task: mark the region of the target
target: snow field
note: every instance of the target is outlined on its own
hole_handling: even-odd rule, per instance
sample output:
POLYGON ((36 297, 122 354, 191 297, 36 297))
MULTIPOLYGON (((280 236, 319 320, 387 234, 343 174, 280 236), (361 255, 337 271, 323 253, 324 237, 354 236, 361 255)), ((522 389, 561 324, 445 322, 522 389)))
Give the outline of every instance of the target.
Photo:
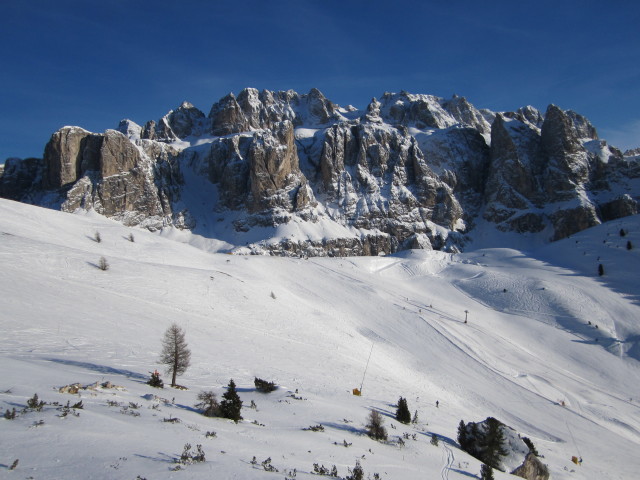
MULTIPOLYGON (((530 253, 507 249, 480 250, 458 255, 416 250, 385 258, 314 258, 307 260, 213 254, 193 247, 183 233, 154 234, 126 227, 93 214, 70 215, 2 200, 0 204, 0 284, 3 306, 0 312, 0 327, 5 334, 1 346, 0 409, 21 409, 35 392, 46 402, 74 403, 79 397, 57 393, 57 388, 75 382, 87 385, 108 380, 126 390, 80 391, 84 406, 79 416, 60 417, 54 405, 10 420, 0 419, 0 475, 51 478, 278 478, 296 467, 298 478, 311 478, 314 463, 337 467, 343 477, 359 458, 366 474, 379 473, 382 478, 467 478, 480 472, 480 463, 456 448, 456 424, 494 416, 532 439, 555 478, 632 478, 640 465, 635 453, 640 442, 640 372, 637 355, 638 282, 632 274, 616 280, 614 264, 632 272, 637 253, 599 243, 603 232, 621 227, 604 225, 581 234, 580 243, 591 244, 590 256, 609 255, 612 273, 600 280, 581 260, 573 238, 530 253), (179 382, 189 390, 154 389, 144 384, 150 370, 156 369, 163 331, 174 321, 185 329, 193 363, 179 382), (206 418, 194 410, 197 392, 211 389, 221 396, 232 377, 244 403, 242 423, 206 418), (383 444, 362 435, 370 407, 383 413, 391 442, 383 444), (202 444, 208 461, 171 471, 185 443, 202 444), (406 426, 392 420, 398 396, 406 397, 411 411, 418 410, 419 424, 406 426), (274 381, 282 387, 267 396, 254 390, 253 376, 274 381), (351 395, 351 388, 359 387, 373 345, 361 398, 351 395), (280 473, 267 473, 259 464, 269 456, 280 473), (109 271, 95 268, 102 255, 109 261, 109 271), (433 431, 441 437, 439 448, 428 444, 433 431), (576 453, 586 460, 580 468, 569 461, 576 453), (326 427, 322 433, 302 430, 318 423, 326 427), (15 472, 7 470, 15 458, 21 459, 15 472), (623 340, 622 348, 613 348, 614 339, 623 340), (396 442, 406 432, 405 447, 396 442), (599 328, 586 324, 597 317, 599 328), (253 399, 258 410, 247 408, 253 399), (179 423, 163 422, 177 416, 179 423), (102 242, 93 240, 99 230, 102 242)), ((638 218, 626 220, 631 238, 638 230, 638 218)))

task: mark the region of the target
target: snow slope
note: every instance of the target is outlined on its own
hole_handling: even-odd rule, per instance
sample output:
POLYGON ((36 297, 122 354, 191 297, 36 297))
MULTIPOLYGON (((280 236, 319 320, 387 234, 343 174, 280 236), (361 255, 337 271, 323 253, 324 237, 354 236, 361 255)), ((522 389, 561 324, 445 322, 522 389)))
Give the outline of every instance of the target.
MULTIPOLYGON (((459 449, 455 440, 458 423, 495 417, 532 439, 556 479, 631 479, 640 467, 640 349, 638 251, 624 248, 628 240, 640 246, 640 218, 632 217, 596 227, 571 238, 527 252, 513 249, 483 249, 456 255, 434 251, 409 251, 390 257, 300 259, 216 254, 144 230, 130 229, 94 214, 72 215, 0 199, 0 331, 4 332, 0 348, 0 409, 21 411, 35 392, 47 403, 41 412, 20 413, 15 420, 0 419, 0 477, 48 479, 175 478, 292 478, 311 478, 314 463, 336 468, 343 478, 359 459, 366 474, 387 479, 464 479, 479 475, 480 463, 459 449), (188 390, 154 389, 144 383, 157 364, 163 331, 174 321, 186 329, 193 364, 179 382, 188 390), (213 390, 220 397, 232 377, 244 403, 242 423, 205 418, 194 408, 198 391, 213 390), (377 443, 362 433, 371 407, 383 413, 390 441, 377 443), (207 461, 172 471, 186 443, 202 445, 207 461), (417 425, 401 425, 392 418, 399 395, 407 398, 410 410, 419 412, 417 425), (57 388, 76 382, 86 385, 107 381, 125 389, 80 390, 80 396, 58 393, 57 388), (254 391, 254 376, 275 381, 281 388, 268 395, 254 391), (62 414, 51 402, 74 403, 81 399, 84 407, 78 416, 62 414), (268 457, 280 473, 266 472, 260 463, 268 457), (102 255, 110 263, 107 272, 96 268, 102 255), (361 385, 370 352, 361 398, 350 392, 361 385), (318 423, 324 426, 323 432, 302 430, 318 423), (605 264, 605 277, 597 277, 597 263, 605 264), (573 454, 585 460, 580 467, 570 462, 573 454), (434 432, 441 440, 437 447, 428 443, 434 432)), ((510 477, 495 471, 496 479, 510 477)))

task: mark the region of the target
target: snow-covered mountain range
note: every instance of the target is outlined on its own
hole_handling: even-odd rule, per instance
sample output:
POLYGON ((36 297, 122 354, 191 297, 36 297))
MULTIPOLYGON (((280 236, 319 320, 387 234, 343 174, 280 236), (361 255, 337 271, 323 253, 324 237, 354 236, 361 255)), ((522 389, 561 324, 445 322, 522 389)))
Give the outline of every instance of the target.
POLYGON ((91 209, 130 226, 139 225, 154 230, 169 226, 191 230, 228 251, 268 252, 285 255, 372 255, 414 248, 458 251, 488 228, 520 233, 538 241, 557 240, 602 222, 637 213, 640 194, 640 157, 631 150, 625 154, 597 137, 596 129, 582 115, 550 105, 544 113, 529 106, 510 113, 477 109, 461 96, 447 99, 404 92, 374 98, 365 111, 337 106, 314 88, 307 95, 289 91, 270 92, 247 88, 235 97, 232 93, 213 104, 207 116, 187 101, 160 119, 141 126, 124 119, 117 128, 97 135, 77 127, 65 127, 53 134, 41 159, 7 159, 0 181, 0 197, 71 211, 91 209))
MULTIPOLYGON (((605 223, 536 249, 470 248, 464 254, 413 249, 386 256, 306 259, 208 253, 209 244, 188 231, 167 230, 159 234, 110 220, 92 210, 70 214, 0 199, 0 332, 0 411, 10 418, 0 418, 0 478, 67 479, 317 479, 321 466, 345 479, 359 462, 367 478, 468 480, 479 476, 481 463, 461 449, 456 437, 460 421, 477 423, 491 416, 511 427, 505 441, 522 449, 524 436, 531 440, 554 480, 630 480, 640 471, 640 311, 639 307, 640 217, 636 215, 605 223), (158 364, 163 332, 174 322, 185 330, 192 364, 178 380, 187 390, 153 388, 145 383, 158 364), (203 416, 196 406, 200 391, 213 391, 220 398, 232 377, 243 404, 241 422, 203 416), (380 412, 389 437, 385 442, 371 439, 364 432, 370 410, 380 412), (405 398, 417 422, 406 425, 393 419, 399 397, 405 398), (202 463, 179 462, 186 444, 205 453, 202 463), (276 382, 278 389, 268 395, 255 390, 254 377, 276 382), (35 393, 43 405, 28 408, 35 393), (362 396, 353 396, 352 388, 362 389, 362 396), (61 387, 79 383, 78 391, 61 387)), ((508 471, 522 461, 522 452, 515 451, 500 461, 508 471)), ((495 470, 496 480, 518 478, 495 470)))

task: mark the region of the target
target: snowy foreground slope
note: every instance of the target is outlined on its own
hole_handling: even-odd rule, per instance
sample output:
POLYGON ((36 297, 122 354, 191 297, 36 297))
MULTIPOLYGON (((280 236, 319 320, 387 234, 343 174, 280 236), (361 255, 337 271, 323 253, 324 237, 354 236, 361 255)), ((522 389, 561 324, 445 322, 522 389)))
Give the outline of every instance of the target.
MULTIPOLYGON (((377 473, 384 479, 467 479, 479 475, 480 463, 457 448, 457 424, 493 416, 532 439, 554 479, 633 479, 640 469, 640 309, 639 250, 626 250, 627 240, 640 247, 640 218, 632 217, 605 224, 538 250, 486 249, 455 255, 432 251, 409 251, 391 257, 293 259, 215 254, 141 230, 131 229, 96 215, 75 216, 0 199, 0 332, 0 409, 21 411, 35 392, 46 402, 84 401, 80 415, 63 417, 53 404, 10 420, 0 419, 0 477, 45 479, 284 478, 296 468, 298 479, 312 478, 313 463, 336 468, 343 478, 359 459, 367 477, 377 473), (144 383, 157 364, 162 333, 174 321, 186 329, 193 365, 178 381, 189 390, 153 389, 144 383), (221 396, 232 377, 244 403, 242 423, 205 418, 194 408, 197 393, 206 388, 221 396), (371 407, 384 414, 390 442, 375 442, 362 433, 371 407), (172 471, 186 443, 202 445, 207 461, 172 471), (401 425, 392 418, 399 395, 407 398, 410 410, 419 412, 417 425, 401 425), (82 390, 79 396, 59 393, 57 388, 76 382, 86 385, 108 381, 125 389, 82 390), (255 392, 254 376, 274 381, 281 387, 270 395, 255 392), (360 386, 372 344, 373 348, 361 398, 350 392, 360 386), (265 471, 260 464, 268 457, 278 473, 265 471), (101 255, 110 263, 107 272, 96 268, 101 255), (432 432, 440 437, 439 447, 429 444, 432 432), (302 429, 322 423, 322 433, 302 429), (584 458, 581 467, 570 462, 573 455, 584 458), (605 277, 597 277, 597 264, 604 264, 605 277), (407 432, 404 447, 396 441, 407 432), (92 239, 100 231, 101 243, 92 239)), ((494 471, 497 479, 514 477, 494 471)))

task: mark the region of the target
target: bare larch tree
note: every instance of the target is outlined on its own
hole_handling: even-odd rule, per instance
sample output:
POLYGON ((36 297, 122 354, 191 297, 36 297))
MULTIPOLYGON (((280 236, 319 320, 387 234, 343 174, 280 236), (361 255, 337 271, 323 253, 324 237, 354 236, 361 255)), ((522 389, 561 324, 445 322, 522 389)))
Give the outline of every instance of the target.
POLYGON ((182 375, 190 365, 191 352, 185 340, 185 332, 178 325, 174 323, 166 330, 162 342, 162 350, 160 359, 160 363, 165 364, 167 373, 172 375, 171 387, 176 387, 176 375, 182 375))

